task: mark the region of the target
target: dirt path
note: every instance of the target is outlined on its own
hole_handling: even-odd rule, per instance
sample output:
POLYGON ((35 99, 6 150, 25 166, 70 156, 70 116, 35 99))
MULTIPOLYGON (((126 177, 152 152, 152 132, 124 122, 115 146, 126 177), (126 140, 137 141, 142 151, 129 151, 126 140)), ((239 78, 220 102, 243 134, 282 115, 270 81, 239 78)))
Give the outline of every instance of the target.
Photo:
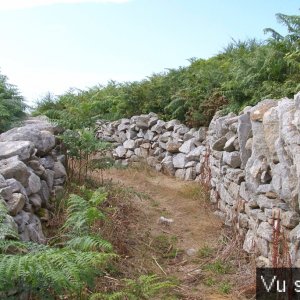
POLYGON ((175 276, 180 282, 180 293, 184 295, 184 299, 198 300, 237 299, 232 296, 220 292, 215 288, 209 287, 203 283, 203 275, 199 259, 199 250, 204 249, 214 249, 218 244, 222 226, 221 222, 213 213, 205 196, 198 183, 192 182, 183 182, 156 172, 146 167, 140 166, 139 167, 120 170, 111 170, 107 171, 105 177, 116 183, 123 184, 126 188, 131 187, 148 200, 142 200, 135 199, 136 204, 143 213, 142 222, 145 231, 149 232, 150 237, 147 243, 149 248, 170 247, 165 251, 168 258, 173 258, 165 261, 158 257, 153 256, 148 258, 153 262, 153 266, 159 275, 175 276), (163 217, 174 220, 171 224, 163 224, 159 222, 159 217, 163 217), (188 252, 194 252, 193 255, 188 255, 188 252))

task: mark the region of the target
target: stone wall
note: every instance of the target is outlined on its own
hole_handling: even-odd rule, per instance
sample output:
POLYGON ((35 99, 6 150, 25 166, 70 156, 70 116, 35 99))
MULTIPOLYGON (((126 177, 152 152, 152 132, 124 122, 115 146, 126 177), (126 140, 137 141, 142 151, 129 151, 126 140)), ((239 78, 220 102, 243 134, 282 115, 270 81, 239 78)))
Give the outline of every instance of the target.
POLYGON ((9 238, 17 233, 21 240, 41 243, 45 243, 45 237, 42 230, 41 222, 48 220, 52 206, 51 199, 62 196, 63 190, 63 185, 66 179, 66 171, 64 165, 64 156, 60 154, 55 135, 59 129, 49 123, 46 118, 32 118, 24 122, 24 126, 12 129, 0 135, 0 200, 7 208, 9 213, 3 220, 10 229, 6 232, 1 232, 0 239, 9 238))
POLYGON ((274 247, 273 239, 276 225, 280 230, 280 234, 288 248, 292 265, 300 267, 300 252, 298 248, 300 238, 299 211, 300 163, 300 94, 296 94, 294 99, 265 100, 253 107, 247 107, 238 115, 231 113, 225 116, 217 113, 211 122, 209 128, 191 129, 176 120, 165 122, 161 120, 154 114, 142 115, 109 123, 98 121, 98 128, 97 137, 116 144, 112 155, 123 164, 143 158, 157 170, 184 180, 199 180, 205 169, 205 165, 209 156, 209 177, 211 185, 211 201, 217 204, 218 209, 215 213, 222 218, 226 225, 233 226, 244 240, 243 250, 257 255, 257 262, 259 266, 271 266, 274 247))

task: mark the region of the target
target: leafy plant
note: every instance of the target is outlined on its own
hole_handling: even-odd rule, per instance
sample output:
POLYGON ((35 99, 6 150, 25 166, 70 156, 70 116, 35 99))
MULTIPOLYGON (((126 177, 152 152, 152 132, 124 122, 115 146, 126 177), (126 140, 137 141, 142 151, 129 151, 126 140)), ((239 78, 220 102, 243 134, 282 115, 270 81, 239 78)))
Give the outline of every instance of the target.
POLYGON ((128 279, 124 279, 123 281, 125 285, 122 290, 108 295, 104 293, 98 293, 91 296, 89 300, 121 300, 125 299, 132 300, 138 300, 155 299, 152 297, 158 296, 162 297, 166 295, 171 288, 176 285, 170 281, 161 279, 155 275, 142 275, 136 280, 128 279))
POLYGON ((19 93, 17 87, 13 85, 8 83, 7 77, 0 73, 0 133, 10 128, 13 123, 24 118, 25 114, 26 105, 23 98, 19 93))
POLYGON ((96 151, 100 155, 110 148, 112 146, 110 144, 98 140, 95 136, 94 132, 89 129, 82 129, 80 130, 67 130, 60 136, 67 150, 68 164, 68 168, 69 181, 73 181, 76 177, 80 183, 87 179, 88 171, 91 167, 90 158, 96 151))

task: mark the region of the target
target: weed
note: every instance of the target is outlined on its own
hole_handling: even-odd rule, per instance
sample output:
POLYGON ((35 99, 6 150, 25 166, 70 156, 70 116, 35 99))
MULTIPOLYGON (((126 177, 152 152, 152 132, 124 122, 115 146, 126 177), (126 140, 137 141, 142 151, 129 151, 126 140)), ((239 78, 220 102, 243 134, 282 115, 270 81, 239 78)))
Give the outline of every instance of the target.
POLYGON ((225 263, 218 259, 214 262, 210 263, 205 266, 205 269, 211 271, 216 274, 226 274, 230 272, 231 268, 231 266, 227 263, 225 263))
POLYGON ((214 249, 209 246, 206 245, 202 247, 198 250, 198 257, 201 258, 208 258, 212 257, 213 253, 214 253, 214 249))
POLYGON ((228 282, 221 282, 219 286, 219 291, 224 294, 229 294, 231 292, 232 288, 231 284, 228 282))
POLYGON ((205 281, 203 281, 205 285, 211 287, 215 285, 216 283, 216 279, 212 277, 208 277, 203 280, 205 281))

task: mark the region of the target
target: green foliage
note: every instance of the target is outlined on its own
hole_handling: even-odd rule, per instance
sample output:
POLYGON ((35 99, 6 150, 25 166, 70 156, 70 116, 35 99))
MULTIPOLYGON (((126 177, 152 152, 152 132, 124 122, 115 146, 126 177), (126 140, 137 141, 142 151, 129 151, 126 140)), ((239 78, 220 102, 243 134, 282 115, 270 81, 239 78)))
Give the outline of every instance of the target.
POLYGON ((10 128, 13 122, 15 122, 23 118, 25 115, 24 111, 26 107, 24 100, 22 96, 20 96, 19 92, 16 86, 12 85, 7 82, 7 77, 0 73, 0 133, 10 128))
MULTIPOLYGON (((166 280, 161 280, 158 276, 154 275, 141 275, 137 280, 127 279, 123 280, 125 287, 120 291, 108 295, 104 293, 100 293, 94 294, 90 297, 90 300, 121 300, 125 299, 132 300, 140 300, 153 299, 158 296, 162 297, 166 295, 170 289, 176 285, 170 281, 166 280)), ((160 299, 165 299, 164 297, 160 299)))
POLYGON ((201 258, 207 258, 212 257, 213 253, 214 253, 214 249, 209 246, 206 245, 202 247, 198 250, 198 256, 201 258))
POLYGON ((86 283, 91 284, 97 272, 96 271, 98 267, 103 267, 111 255, 97 252, 91 252, 76 251, 69 249, 60 249, 52 248, 46 249, 42 248, 41 251, 36 251, 30 252, 24 255, 20 254, 0 254, 0 292, 7 292, 15 288, 22 290, 29 290, 31 293, 43 296, 48 295, 49 299, 54 299, 54 294, 71 293, 75 293, 79 295, 86 283))
POLYGON ((69 179, 71 182, 76 176, 80 184, 82 181, 87 179, 88 171, 91 169, 90 156, 97 151, 100 156, 112 146, 108 143, 100 141, 95 137, 93 130, 84 128, 84 129, 71 130, 69 129, 65 131, 60 137, 64 144, 67 150, 68 161, 69 179))
POLYGON ((291 97, 300 90, 300 15, 291 15, 277 14, 277 20, 288 29, 288 34, 285 36, 270 28, 265 29, 265 33, 271 34, 271 38, 263 42, 252 39, 244 41, 233 41, 220 53, 208 59, 190 59, 190 66, 170 69, 165 72, 152 75, 141 81, 118 83, 112 81, 105 86, 97 86, 85 91, 78 90, 69 92, 54 99, 44 99, 37 107, 36 113, 44 113, 50 117, 54 117, 64 124, 64 127, 73 129, 91 125, 96 118, 112 120, 152 111, 159 114, 161 118, 169 119, 176 118, 192 126, 198 126, 207 125, 216 111, 222 109, 237 112, 247 105, 253 105, 265 98, 291 97))
POLYGON ((205 269, 214 272, 212 273, 221 274, 226 274, 230 272, 231 268, 229 264, 221 261, 219 259, 214 262, 210 263, 206 265, 205 264, 205 269))
POLYGON ((79 196, 74 194, 70 195, 67 201, 67 218, 63 226, 63 228, 71 234, 76 236, 88 233, 90 228, 96 221, 104 218, 104 214, 96 207, 106 200, 107 193, 104 193, 99 191, 95 191, 92 195, 90 199, 86 200, 79 196))
POLYGON ((229 294, 231 292, 232 288, 231 284, 228 282, 222 282, 219 287, 219 291, 224 294, 229 294))
POLYGON ((107 199, 107 193, 101 189, 93 192, 82 187, 81 193, 88 198, 85 199, 75 194, 71 195, 67 201, 67 218, 63 228, 63 236, 57 239, 59 240, 63 239, 63 243, 59 243, 60 249, 54 244, 52 247, 29 242, 22 242, 18 240, 12 240, 11 238, 18 239, 17 233, 5 240, 7 229, 4 230, 7 211, 5 204, 0 200, 0 228, 1 236, 5 237, 0 239, 0 297, 4 297, 13 290, 20 292, 28 291, 31 295, 39 296, 43 299, 54 299, 58 295, 69 295, 74 299, 79 299, 86 286, 91 286, 96 276, 103 274, 106 264, 116 255, 109 253, 103 253, 103 251, 111 252, 112 248, 111 244, 103 239, 98 235, 94 234, 92 230, 93 226, 97 220, 105 218, 103 214, 97 207, 107 199))

